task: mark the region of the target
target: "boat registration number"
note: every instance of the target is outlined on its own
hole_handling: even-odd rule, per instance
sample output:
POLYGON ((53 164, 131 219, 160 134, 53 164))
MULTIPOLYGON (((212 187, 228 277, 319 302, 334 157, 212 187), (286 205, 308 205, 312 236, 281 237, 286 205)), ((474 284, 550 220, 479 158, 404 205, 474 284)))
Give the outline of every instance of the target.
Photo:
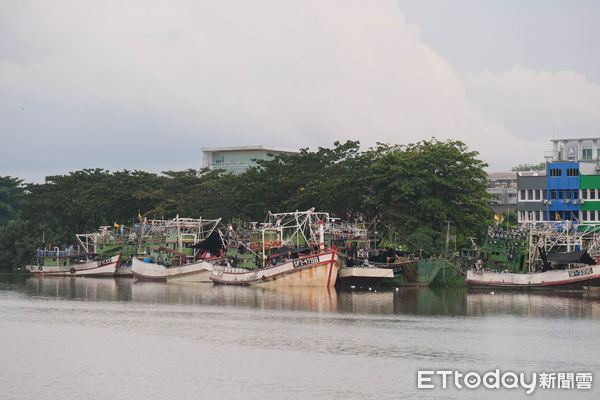
POLYGON ((300 259, 302 260, 297 260, 293 261, 293 267, 296 268, 311 264, 318 263, 319 261, 319 257, 309 257, 311 258, 300 259))
POLYGON ((104 265, 109 264, 111 263, 111 259, 107 259, 100 261, 99 266, 100 266, 104 265))
POLYGON ((578 269, 576 270, 568 271, 569 275, 569 277, 577 277, 581 276, 590 275, 594 272, 593 271, 591 267, 587 267, 587 268, 578 269))

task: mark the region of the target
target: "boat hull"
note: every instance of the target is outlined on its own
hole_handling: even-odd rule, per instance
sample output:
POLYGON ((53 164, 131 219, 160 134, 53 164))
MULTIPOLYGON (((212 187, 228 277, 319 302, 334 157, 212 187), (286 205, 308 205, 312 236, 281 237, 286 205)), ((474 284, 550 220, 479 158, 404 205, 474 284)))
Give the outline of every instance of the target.
POLYGON ((394 274, 393 270, 389 268, 367 267, 341 267, 339 271, 338 282, 341 288, 378 288, 380 285, 383 279, 394 279, 394 274))
POLYGON ((145 262, 134 256, 131 269, 134 277, 140 280, 167 281, 183 281, 210 282, 210 272, 213 268, 213 264, 205 260, 180 266, 168 267, 158 264, 145 262))
POLYGON ((67 265, 63 266, 56 266, 34 265, 27 266, 28 270, 37 276, 86 276, 91 277, 114 276, 118 264, 120 260, 120 254, 101 261, 89 261, 85 263, 67 265))
POLYGON ((321 253, 302 257, 284 263, 256 270, 247 270, 239 268, 215 267, 210 277, 213 282, 221 284, 246 285, 256 285, 266 287, 283 287, 287 286, 294 287, 302 286, 313 287, 334 287, 337 278, 339 267, 339 260, 335 251, 321 253))
POLYGON ((118 266, 115 272, 115 277, 133 277, 133 272, 132 274, 131 266, 119 265, 121 266, 118 266))
POLYGON ((467 271, 467 277, 466 281, 468 287, 493 288, 500 288, 513 289, 517 288, 528 289, 547 289, 570 288, 580 288, 584 286, 596 286, 600 285, 600 265, 595 265, 565 270, 557 270, 525 274, 478 271, 471 270, 467 271))

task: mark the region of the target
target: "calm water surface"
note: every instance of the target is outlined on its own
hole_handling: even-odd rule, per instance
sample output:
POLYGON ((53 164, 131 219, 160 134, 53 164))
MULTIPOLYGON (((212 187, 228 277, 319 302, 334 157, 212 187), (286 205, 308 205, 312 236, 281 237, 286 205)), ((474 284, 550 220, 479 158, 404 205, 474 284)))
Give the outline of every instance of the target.
POLYGON ((528 372, 593 372, 595 381, 592 392, 538 389, 530 398, 598 398, 600 383, 600 295, 578 292, 542 294, 507 292, 469 292, 461 290, 406 289, 378 292, 342 292, 308 289, 274 291, 244 287, 136 282, 132 279, 26 277, 15 275, 0 275, 0 383, 2 399, 262 399, 301 398, 343 399, 484 398, 522 398, 524 390, 417 390, 417 369, 443 369, 485 372, 499 368, 503 371, 528 372))

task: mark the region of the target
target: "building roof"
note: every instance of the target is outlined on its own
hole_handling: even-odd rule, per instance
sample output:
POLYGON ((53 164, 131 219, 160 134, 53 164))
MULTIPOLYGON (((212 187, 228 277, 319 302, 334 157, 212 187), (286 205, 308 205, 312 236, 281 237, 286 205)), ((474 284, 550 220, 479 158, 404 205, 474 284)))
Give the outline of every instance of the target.
POLYGON ((500 179, 516 179, 518 173, 514 172, 493 172, 487 174, 489 179, 491 180, 500 179))
POLYGON ((545 170, 543 171, 522 171, 518 172, 518 175, 521 176, 546 176, 546 172, 545 170))
POLYGON ((554 139, 550 139, 551 142, 556 142, 573 141, 577 141, 596 140, 600 140, 600 137, 588 137, 586 138, 570 138, 554 139))
POLYGON ((202 151, 207 152, 220 152, 233 151, 231 152, 238 151, 256 151, 258 150, 265 151, 289 153, 299 153, 298 150, 267 146, 260 146, 239 146, 217 147, 205 147, 201 148, 202 151))

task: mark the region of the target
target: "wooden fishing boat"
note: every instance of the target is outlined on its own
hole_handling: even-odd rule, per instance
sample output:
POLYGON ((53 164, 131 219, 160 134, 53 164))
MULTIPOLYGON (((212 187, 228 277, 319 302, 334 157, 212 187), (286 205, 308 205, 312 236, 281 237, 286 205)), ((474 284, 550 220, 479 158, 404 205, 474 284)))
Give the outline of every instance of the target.
POLYGON ((71 248, 63 250, 57 248, 53 250, 38 250, 37 255, 38 263, 34 265, 30 265, 26 267, 29 271, 38 276, 86 276, 90 277, 113 276, 121 257, 119 254, 109 258, 98 260, 96 259, 97 255, 86 253, 75 253, 71 248))
POLYGON ((301 286, 334 287, 339 269, 339 261, 335 249, 323 252, 301 256, 295 259, 290 259, 280 263, 253 270, 241 268, 215 266, 210 276, 211 280, 216 283, 223 284, 248 285, 275 286, 279 287, 286 286, 301 286))
POLYGON ((593 265, 576 268, 528 273, 499 272, 495 271, 483 271, 467 270, 467 283, 469 287, 504 288, 510 289, 514 288, 537 289, 568 288, 581 288, 584 286, 596 286, 600 285, 600 265, 593 265))
POLYGON ((599 245, 598 237, 594 232, 570 223, 556 223, 537 227, 512 228, 490 227, 488 231, 488 237, 482 248, 469 251, 474 255, 467 259, 472 263, 466 274, 466 282, 468 287, 527 289, 581 288, 585 286, 600 286, 600 264, 587 253, 599 245))
POLYGON ((135 256, 132 260, 132 266, 131 270, 135 278, 142 280, 167 281, 210 282, 210 273, 213 268, 213 264, 208 260, 215 259, 215 257, 182 265, 168 267, 162 264, 152 262, 150 258, 146 257, 146 259, 135 256))
POLYGON ((258 229, 255 224, 248 244, 241 241, 229 245, 225 256, 227 260, 227 266, 215 266, 210 276, 213 282, 221 284, 275 286, 279 287, 298 286, 331 287, 335 285, 340 265, 336 247, 326 249, 324 238, 324 224, 329 218, 327 213, 316 212, 312 209, 305 211, 299 211, 288 213, 269 213, 266 222, 258 229))
POLYGON ((220 233, 217 228, 220 219, 215 220, 183 218, 177 217, 172 220, 156 221, 152 223, 146 236, 146 243, 143 253, 132 258, 131 270, 135 278, 142 280, 149 280, 172 281, 178 280, 185 281, 210 282, 209 275, 215 261, 221 256, 224 245, 220 233))

